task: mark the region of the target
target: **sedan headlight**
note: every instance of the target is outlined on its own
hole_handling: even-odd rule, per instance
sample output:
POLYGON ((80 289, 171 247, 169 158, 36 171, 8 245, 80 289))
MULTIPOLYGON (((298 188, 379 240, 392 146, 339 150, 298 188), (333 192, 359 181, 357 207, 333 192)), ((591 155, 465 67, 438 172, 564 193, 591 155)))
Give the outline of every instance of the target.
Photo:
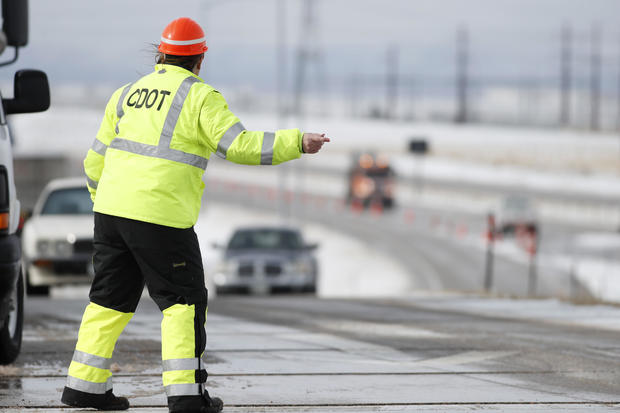
POLYGON ((52 252, 52 242, 48 240, 39 240, 36 245, 36 250, 38 255, 42 256, 46 256, 51 254, 52 252))
POLYGON ((230 274, 234 274, 236 273, 238 268, 238 264, 236 261, 226 260, 222 260, 219 264, 216 270, 219 273, 230 274))
POLYGON ((66 240, 58 240, 54 241, 50 240, 38 240, 36 246, 36 250, 38 255, 44 257, 66 257, 71 256, 73 251, 73 247, 71 243, 66 240))
POLYGON ((59 240, 54 243, 54 254, 60 257, 67 257, 71 255, 73 251, 73 247, 71 243, 70 243, 66 240, 59 240))
POLYGON ((238 270, 238 263, 235 261, 222 260, 218 265, 215 270, 213 278, 214 283, 220 286, 224 285, 228 283, 228 279, 236 274, 238 270))
POLYGON ((307 259, 299 259, 288 262, 285 268, 287 273, 291 273, 302 274, 306 275, 312 273, 312 266, 311 262, 307 259))
POLYGON ((215 284, 215 285, 219 286, 226 285, 227 283, 227 276, 226 274, 221 272, 218 272, 214 274, 213 281, 215 284))

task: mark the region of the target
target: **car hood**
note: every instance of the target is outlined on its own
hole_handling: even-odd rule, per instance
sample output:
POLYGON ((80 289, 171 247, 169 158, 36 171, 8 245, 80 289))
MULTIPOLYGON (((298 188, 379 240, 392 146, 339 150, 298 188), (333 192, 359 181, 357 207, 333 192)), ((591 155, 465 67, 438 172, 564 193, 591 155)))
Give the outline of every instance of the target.
POLYGON ((31 228, 38 238, 42 238, 57 239, 64 238, 69 234, 74 234, 77 239, 92 238, 94 229, 94 220, 93 215, 39 215, 30 219, 27 223, 31 228))

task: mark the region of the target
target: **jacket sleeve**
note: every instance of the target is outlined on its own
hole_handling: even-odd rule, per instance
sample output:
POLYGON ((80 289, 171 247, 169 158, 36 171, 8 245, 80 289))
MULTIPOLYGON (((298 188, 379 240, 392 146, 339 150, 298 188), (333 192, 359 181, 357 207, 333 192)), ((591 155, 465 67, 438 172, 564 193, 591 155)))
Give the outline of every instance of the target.
POLYGON ((235 163, 251 165, 276 165, 300 157, 302 152, 301 142, 303 134, 297 129, 285 129, 274 132, 248 131, 239 120, 229 109, 225 100, 219 92, 213 90, 207 95, 200 112, 200 124, 201 134, 210 150, 220 157, 235 163))
POLYGON ((98 132, 95 139, 84 160, 84 170, 86 175, 87 185, 92 200, 95 201, 97 186, 103 171, 105 154, 109 145, 116 135, 115 129, 118 118, 117 113, 117 104, 120 97, 120 93, 122 89, 118 89, 112 96, 107 104, 104 116, 98 132))

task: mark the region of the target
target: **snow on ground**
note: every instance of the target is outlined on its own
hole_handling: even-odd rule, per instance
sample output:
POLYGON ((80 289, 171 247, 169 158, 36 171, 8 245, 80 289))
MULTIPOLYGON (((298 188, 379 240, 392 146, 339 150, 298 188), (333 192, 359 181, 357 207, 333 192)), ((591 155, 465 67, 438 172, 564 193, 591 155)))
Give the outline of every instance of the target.
POLYGON ((15 156, 34 155, 62 155, 82 159, 93 142, 103 116, 103 110, 98 110, 66 107, 52 108, 45 112, 23 115, 12 115, 8 119, 15 136, 15 156))
POLYGON ((588 290, 595 297, 601 300, 611 302, 620 302, 620 262, 616 262, 607 260, 582 258, 576 262, 574 268, 575 276, 588 290))
MULTIPOLYGON (((542 170, 589 172, 596 171, 619 174, 620 139, 617 135, 553 129, 543 129, 469 124, 463 125, 421 122, 409 123, 384 120, 362 119, 317 118, 305 118, 301 125, 293 120, 289 120, 281 127, 299 127, 303 130, 327 132, 334 139, 330 145, 333 152, 347 153, 351 150, 372 149, 389 153, 399 153, 407 150, 408 142, 412 139, 426 139, 430 145, 430 155, 439 158, 458 160, 473 163, 487 163, 495 165, 507 164, 542 170)), ((273 130, 278 124, 275 116, 240 114, 241 119, 246 128, 260 130, 273 130)))
POLYGON ((495 299, 489 298, 482 300, 475 294, 470 295, 442 293, 429 294, 425 292, 419 296, 419 301, 414 298, 416 307, 433 308, 444 311, 456 311, 469 314, 486 315, 493 317, 500 315, 505 318, 525 320, 538 320, 546 323, 572 326, 593 327, 611 331, 620 331, 620 309, 614 306, 598 305, 574 305, 554 299, 533 299, 523 300, 495 299))
POLYGON ((587 232, 578 235, 574 241, 574 245, 580 249, 603 250, 613 250, 620 251, 620 233, 605 233, 587 232))
MULTIPOLYGON (((620 234, 606 233, 584 233, 571 240, 571 244, 578 248, 585 248, 580 256, 569 251, 562 253, 537 253, 536 260, 539 276, 538 282, 546 285, 546 290, 555 292, 552 296, 568 298, 574 293, 572 283, 579 283, 593 298, 608 302, 620 303, 620 262, 617 258, 617 250, 620 246, 620 234), (606 251, 612 252, 608 257, 604 256, 606 251)), ((525 265, 529 265, 530 257, 520 245, 515 240, 496 241, 493 252, 497 255, 525 265)), ((484 252, 487 247, 487 241, 475 236, 462 237, 459 242, 474 246, 484 252)), ((452 235, 438 233, 442 236, 452 239, 452 235)))
MULTIPOLYGON (((303 227, 303 235, 308 243, 318 242, 317 258, 319 262, 319 279, 317 287, 317 294, 322 297, 365 297, 406 295, 416 287, 414 284, 415 276, 398 264, 394 259, 376 251, 367 243, 331 230, 323 226, 306 223, 303 227)), ((221 256, 221 251, 213 247, 213 243, 224 245, 228 240, 234 229, 241 226, 270 225, 282 225, 281 221, 274 215, 257 212, 247 208, 209 202, 201 214, 195 227, 203 255, 208 284, 212 282, 210 277, 221 256)), ((216 291, 211 285, 209 291, 216 291)))
MULTIPOLYGON (((319 265, 319 275, 316 294, 321 297, 390 297, 407 295, 416 289, 415 277, 392 258, 376 251, 370 244, 342 234, 320 225, 308 224, 303 226, 302 232, 306 242, 319 244, 316 254, 319 265)), ((254 211, 248 208, 213 202, 209 202, 203 208, 195 228, 203 257, 207 286, 211 298, 216 296, 211 276, 221 257, 221 250, 214 248, 214 244, 225 245, 235 228, 243 226, 268 225, 281 225, 282 221, 273 215, 254 211)), ((85 285, 69 286, 51 288, 51 297, 56 298, 88 297, 89 286, 85 285)), ((143 296, 148 295, 145 289, 143 296)))
POLYGON ((552 194, 581 195, 585 197, 595 197, 608 199, 612 197, 616 199, 620 198, 620 180, 618 176, 610 173, 585 174, 572 172, 552 172, 529 169, 522 166, 516 166, 507 164, 501 165, 477 164, 443 158, 431 158, 423 160, 416 160, 411 157, 398 156, 393 159, 394 166, 399 175, 415 178, 431 178, 435 180, 446 180, 455 182, 470 183, 493 186, 505 186, 507 190, 527 190, 552 194), (416 165, 422 161, 423 165, 416 165))
MULTIPOLYGON (((472 183, 563 194, 582 195, 586 197, 618 199, 620 192, 620 139, 616 136, 608 134, 488 126, 389 122, 384 120, 308 118, 303 122, 308 130, 325 131, 333 137, 320 156, 309 159, 309 167, 343 171, 351 164, 350 152, 368 149, 386 152, 392 156, 395 167, 400 176, 472 183), (431 153, 422 160, 407 154, 407 143, 412 138, 422 138, 430 141, 431 153)), ((86 108, 57 107, 43 113, 11 116, 11 124, 17 137, 16 155, 62 154, 81 160, 92 143, 103 115, 102 111, 86 108)), ((248 129, 273 130, 278 123, 273 116, 240 114, 240 118, 248 129)), ((295 126, 290 120, 284 127, 295 126)))
MULTIPOLYGON (((486 126, 418 123, 393 123, 381 120, 306 118, 301 126, 303 130, 326 131, 334 139, 318 157, 305 157, 304 164, 313 169, 344 170, 351 163, 350 152, 367 149, 384 151, 392 156, 398 173, 419 180, 423 177, 454 182, 466 182, 510 188, 519 188, 551 193, 579 195, 587 199, 617 199, 620 195, 620 140, 616 135, 552 130, 486 126), (429 140, 432 152, 422 161, 406 154, 407 142, 412 138, 429 140)), ((104 111, 86 108, 56 107, 44 113, 13 116, 9 118, 16 137, 16 156, 55 154, 81 160, 92 143, 104 111)), ((331 257, 332 247, 319 250, 325 264, 324 273, 330 275, 321 281, 321 294, 332 294, 345 284, 352 294, 382 293, 371 274, 379 273, 378 269, 367 269, 368 277, 357 278, 360 267, 337 268, 334 264, 344 255, 354 258, 359 252, 365 256, 374 253, 363 244, 326 230, 317 230, 317 237, 324 246, 334 242, 336 253, 331 257)), ((603 263, 599 260, 574 266, 577 277, 608 298, 620 298, 620 287, 616 295, 616 283, 620 283, 620 270, 615 262, 603 263)), ((572 210, 561 204, 539 208, 545 217, 569 213, 571 221, 592 220, 604 222, 608 227, 620 221, 617 208, 612 211, 595 211, 589 216, 582 210, 572 210)), ((291 121, 279 126, 274 116, 239 114, 247 129, 272 130, 277 126, 286 127, 299 126, 291 121)), ((305 179, 305 191, 343 195, 343 181, 324 176, 320 182, 305 179)), ((273 186, 277 186, 277 174, 253 170, 251 175, 267 177, 273 186)), ((465 205, 472 200, 456 201, 447 194, 438 194, 449 205, 465 205)), ((228 171, 216 163, 207 176, 217 176, 228 171)), ((210 225, 203 238, 210 241, 218 222, 210 225)), ((403 273, 402 269, 394 268, 381 273, 403 273)), ((247 175, 250 171, 236 169, 236 174, 247 175)), ((488 206, 488 199, 478 203, 478 207, 488 206)), ((228 234, 220 233, 219 242, 223 241, 228 234)), ((404 193, 409 198, 413 189, 409 188, 404 193)), ((356 259, 348 259, 349 266, 354 265, 356 259)), ((308 226, 308 233, 312 235, 314 226, 308 226)), ((393 280, 392 284, 396 285, 403 280, 393 280)), ((244 213, 238 212, 237 217, 243 217, 244 213)), ((207 210, 206 220, 211 219, 207 210)))

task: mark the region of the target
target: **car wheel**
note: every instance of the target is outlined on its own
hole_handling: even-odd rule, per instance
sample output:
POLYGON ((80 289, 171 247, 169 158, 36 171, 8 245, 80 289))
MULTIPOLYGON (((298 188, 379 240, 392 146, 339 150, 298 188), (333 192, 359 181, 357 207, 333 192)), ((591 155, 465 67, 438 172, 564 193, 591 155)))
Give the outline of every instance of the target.
POLYGON ((23 319, 24 284, 21 270, 18 278, 16 287, 11 296, 9 304, 9 312, 0 331, 0 364, 8 364, 13 362, 17 357, 20 351, 22 341, 23 319))
POLYGON ((30 283, 29 275, 30 274, 26 273, 26 294, 30 296, 30 295, 34 295, 45 296, 49 295, 49 286, 35 286, 30 283))

